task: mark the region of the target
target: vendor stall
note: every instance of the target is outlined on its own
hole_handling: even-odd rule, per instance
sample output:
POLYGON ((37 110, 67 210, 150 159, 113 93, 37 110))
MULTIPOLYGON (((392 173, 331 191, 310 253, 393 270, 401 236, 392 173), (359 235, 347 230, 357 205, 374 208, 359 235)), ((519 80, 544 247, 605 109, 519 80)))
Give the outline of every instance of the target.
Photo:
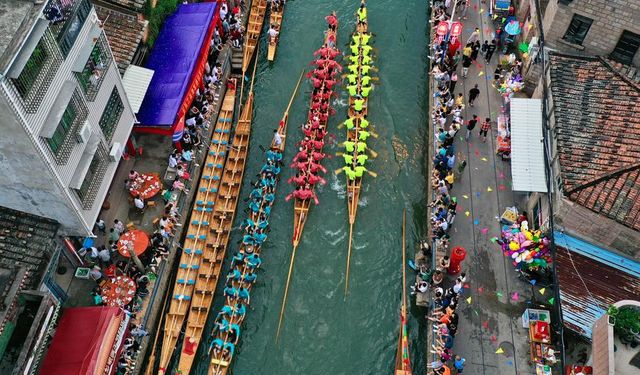
POLYGON ((509 117, 506 113, 501 113, 497 118, 497 127, 496 144, 497 148, 496 153, 500 156, 502 160, 510 160, 511 156, 511 133, 509 127, 509 117))

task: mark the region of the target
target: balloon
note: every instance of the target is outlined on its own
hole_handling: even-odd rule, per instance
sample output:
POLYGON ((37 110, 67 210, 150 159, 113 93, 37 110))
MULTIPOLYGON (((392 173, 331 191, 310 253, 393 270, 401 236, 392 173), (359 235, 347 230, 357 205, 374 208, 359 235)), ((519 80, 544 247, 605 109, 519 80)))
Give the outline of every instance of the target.
POLYGON ((516 259, 518 257, 518 253, 515 252, 510 256, 514 259, 516 259))
POLYGON ((529 240, 531 240, 533 237, 532 233, 529 231, 524 231, 526 239, 529 240))
POLYGON ((514 250, 514 251, 519 249, 520 247, 520 246, 517 242, 513 241, 512 240, 509 244, 509 249, 514 250))
POLYGON ((524 241, 521 245, 523 246, 521 247, 527 247, 531 245, 532 243, 532 241, 528 240, 524 241))
POLYGON ((516 262, 518 263, 522 262, 522 258, 521 256, 517 256, 515 259, 516 262))

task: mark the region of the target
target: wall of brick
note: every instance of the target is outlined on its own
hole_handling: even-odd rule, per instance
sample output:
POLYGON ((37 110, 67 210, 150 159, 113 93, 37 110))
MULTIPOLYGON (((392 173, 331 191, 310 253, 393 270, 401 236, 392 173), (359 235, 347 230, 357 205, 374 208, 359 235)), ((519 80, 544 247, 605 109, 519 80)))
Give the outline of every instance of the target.
MULTIPOLYGON (((559 4, 556 0, 551 0, 548 5, 544 16, 543 25, 545 36, 545 41, 548 46, 561 52, 566 53, 607 56, 612 52, 624 30, 630 31, 636 34, 640 34, 640 0, 574 0, 568 5, 559 4), (565 43, 562 39, 575 13, 593 19, 591 27, 581 47, 565 43)), ((640 52, 637 52, 634 58, 633 65, 640 68, 640 52)))

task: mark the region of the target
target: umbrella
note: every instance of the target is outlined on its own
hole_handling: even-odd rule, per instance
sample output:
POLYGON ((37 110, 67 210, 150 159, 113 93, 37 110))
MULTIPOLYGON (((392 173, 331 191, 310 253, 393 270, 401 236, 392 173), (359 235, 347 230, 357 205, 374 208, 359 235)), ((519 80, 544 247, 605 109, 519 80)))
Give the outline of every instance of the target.
POLYGON ((522 31, 519 23, 517 20, 512 20, 504 27, 504 31, 510 35, 513 36, 519 35, 522 31))

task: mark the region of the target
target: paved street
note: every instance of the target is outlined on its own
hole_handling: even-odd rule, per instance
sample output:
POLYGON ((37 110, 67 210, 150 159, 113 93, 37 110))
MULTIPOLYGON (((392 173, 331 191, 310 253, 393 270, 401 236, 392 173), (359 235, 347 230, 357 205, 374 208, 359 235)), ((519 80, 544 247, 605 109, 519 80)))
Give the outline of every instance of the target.
MULTIPOLYGON (((535 373, 534 368, 528 363, 529 351, 527 332, 521 325, 520 316, 526 307, 526 299, 530 298, 531 291, 528 285, 518 280, 512 266, 499 250, 499 246, 491 241, 491 237, 499 237, 500 226, 498 219, 505 207, 514 205, 511 181, 510 165, 495 154, 495 118, 500 112, 502 103, 500 95, 492 85, 493 73, 499 59, 499 54, 497 49, 490 63, 486 65, 481 54, 469 70, 468 77, 463 80, 461 65, 458 71, 459 80, 455 89, 455 96, 461 92, 467 97, 469 91, 475 84, 479 84, 480 94, 473 107, 465 103, 464 116, 466 121, 476 114, 479 120, 468 142, 464 140, 465 128, 461 129, 455 142, 458 163, 467 160, 467 166, 452 190, 452 195, 458 198, 458 213, 451 231, 451 246, 462 246, 468 251, 462 269, 468 273, 469 282, 459 309, 460 322, 453 352, 467 358, 464 374, 524 374, 535 373), (479 139, 480 123, 489 116, 494 124, 485 144, 479 139)), ((475 27, 480 28, 483 36, 480 41, 491 40, 493 28, 487 11, 489 4, 480 4, 480 0, 471 0, 466 20, 462 20, 464 29, 461 39, 463 46, 475 27)))

